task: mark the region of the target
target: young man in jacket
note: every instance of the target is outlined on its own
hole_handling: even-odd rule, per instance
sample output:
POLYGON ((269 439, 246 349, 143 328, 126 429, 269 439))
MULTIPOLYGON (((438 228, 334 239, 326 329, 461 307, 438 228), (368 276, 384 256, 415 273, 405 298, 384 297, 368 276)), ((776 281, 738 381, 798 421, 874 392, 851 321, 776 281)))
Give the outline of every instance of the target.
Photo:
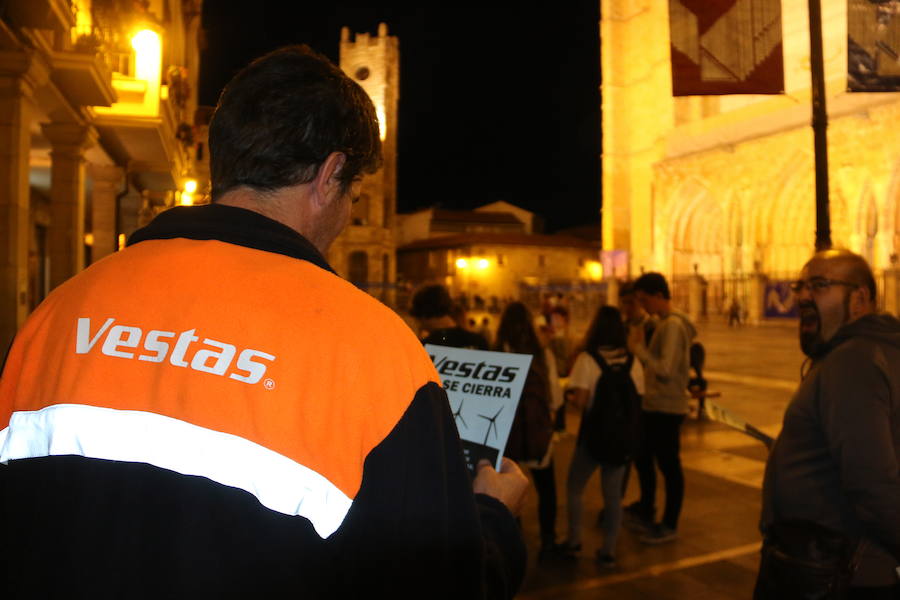
POLYGON ((519 509, 528 482, 512 462, 499 473, 485 466, 472 483, 463 462, 458 437, 440 381, 416 337, 392 311, 334 274, 323 254, 348 221, 362 175, 378 168, 381 150, 374 107, 363 90, 329 61, 305 47, 287 47, 259 59, 240 72, 224 90, 210 128, 212 205, 169 209, 131 237, 128 248, 100 262, 57 288, 23 326, 12 348, 0 384, 0 528, 4 533, 4 597, 257 597, 356 598, 366 596, 476 598, 513 596, 524 571, 524 548, 511 511, 519 509))
POLYGON ((900 322, 892 316, 876 313, 876 285, 870 268, 863 258, 846 250, 820 251, 805 265, 794 287, 800 312, 800 346, 812 363, 786 410, 782 429, 769 455, 764 482, 761 527, 766 541, 755 596, 758 600, 785 597, 813 597, 814 590, 801 588, 811 582, 827 580, 822 572, 804 571, 802 564, 826 556, 799 556, 788 568, 778 569, 768 551, 775 543, 783 556, 791 547, 814 548, 824 539, 811 532, 823 527, 844 538, 855 551, 858 566, 852 576, 849 598, 900 598, 897 569, 900 564, 900 322))
POLYGON ((684 493, 684 480, 680 457, 680 428, 688 411, 689 349, 697 331, 686 315, 673 309, 668 284, 662 273, 650 272, 642 275, 634 283, 635 296, 646 311, 657 319, 650 341, 645 343, 645 328, 633 326, 629 333, 629 350, 642 361, 645 372, 645 392, 642 398, 642 445, 634 464, 639 476, 641 492, 640 500, 636 506, 629 507, 629 521, 639 523, 645 531, 640 541, 650 544, 666 543, 677 539, 677 529, 684 493), (655 506, 656 478, 655 465, 659 466, 665 485, 665 506, 661 522, 655 523, 655 506))

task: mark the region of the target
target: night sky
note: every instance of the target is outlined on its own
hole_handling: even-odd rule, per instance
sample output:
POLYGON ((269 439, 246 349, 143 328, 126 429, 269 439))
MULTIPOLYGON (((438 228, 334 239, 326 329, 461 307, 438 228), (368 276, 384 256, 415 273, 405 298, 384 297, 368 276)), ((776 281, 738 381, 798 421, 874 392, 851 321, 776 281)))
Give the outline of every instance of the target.
POLYGON ((390 34, 399 36, 401 54, 398 156, 398 206, 400 213, 431 206, 464 209, 503 199, 544 216, 548 231, 599 221, 600 202, 599 0, 450 2, 439 0, 416 7, 410 2, 375 0, 354 2, 337 0, 319 4, 281 0, 230 1, 208 0, 204 4, 205 48, 200 76, 200 103, 213 105, 226 81, 252 58, 285 44, 305 43, 337 62, 340 30, 345 24, 354 32, 376 33, 378 22, 387 22, 390 34))

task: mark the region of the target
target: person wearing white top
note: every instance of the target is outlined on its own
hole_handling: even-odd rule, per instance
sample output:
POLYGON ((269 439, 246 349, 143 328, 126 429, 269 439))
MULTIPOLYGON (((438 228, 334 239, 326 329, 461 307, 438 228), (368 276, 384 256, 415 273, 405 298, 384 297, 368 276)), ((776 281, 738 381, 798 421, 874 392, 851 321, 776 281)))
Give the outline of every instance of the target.
MULTIPOLYGON (((599 466, 601 473, 601 485, 605 508, 603 523, 604 538, 602 546, 597 552, 597 559, 603 567, 615 566, 615 549, 622 522, 621 488, 627 465, 600 464, 590 455, 584 445, 584 440, 579 437, 568 474, 567 485, 569 531, 565 545, 570 555, 574 555, 581 547, 583 511, 583 491, 588 480, 599 466)), ((599 309, 586 335, 584 348, 598 352, 608 364, 624 363, 630 357, 626 348, 626 334, 619 309, 605 305, 599 309)), ((593 402, 596 385, 602 373, 601 368, 589 352, 583 351, 577 357, 570 376, 568 389, 572 391, 573 403, 586 414, 593 402)), ((643 370, 640 361, 632 359, 631 376, 638 394, 642 394, 644 390, 643 370)))

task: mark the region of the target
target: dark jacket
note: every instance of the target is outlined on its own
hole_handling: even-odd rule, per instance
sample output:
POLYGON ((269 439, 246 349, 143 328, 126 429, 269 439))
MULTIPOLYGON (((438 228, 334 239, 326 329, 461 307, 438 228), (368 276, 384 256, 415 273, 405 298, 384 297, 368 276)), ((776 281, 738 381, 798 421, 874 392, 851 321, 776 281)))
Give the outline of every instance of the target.
POLYGON ((26 323, 13 346, 0 385, 0 473, 0 524, 5 598, 36 597, 261 597, 354 598, 371 596, 471 598, 513 596, 524 574, 524 548, 514 520, 502 504, 488 496, 474 495, 445 393, 415 335, 388 309, 334 274, 318 251, 295 231, 255 213, 223 205, 171 209, 132 237, 129 248, 103 260, 56 289, 26 323), (67 419, 66 414, 92 416, 87 420, 67 419))
POLYGON ((782 430, 772 449, 767 465, 763 491, 762 532, 775 520, 805 519, 865 540, 862 557, 853 585, 884 586, 896 583, 895 567, 900 563, 900 321, 889 315, 867 315, 842 327, 830 341, 827 353, 814 362, 786 410, 782 430))

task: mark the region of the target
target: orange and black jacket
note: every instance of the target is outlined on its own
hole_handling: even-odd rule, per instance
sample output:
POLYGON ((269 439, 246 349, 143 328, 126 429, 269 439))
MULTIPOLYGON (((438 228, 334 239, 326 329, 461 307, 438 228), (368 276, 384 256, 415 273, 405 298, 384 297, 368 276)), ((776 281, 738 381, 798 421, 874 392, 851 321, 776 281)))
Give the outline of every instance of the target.
POLYGON ((224 205, 173 208, 133 235, 127 248, 97 263, 53 291, 22 327, 7 358, 0 386, 0 528, 4 533, 5 597, 259 597, 295 595, 302 598, 378 596, 472 598, 513 596, 524 572, 524 547, 512 516, 497 500, 473 493, 446 398, 431 363, 416 337, 391 310, 335 275, 319 252, 297 232, 256 213, 224 205))

